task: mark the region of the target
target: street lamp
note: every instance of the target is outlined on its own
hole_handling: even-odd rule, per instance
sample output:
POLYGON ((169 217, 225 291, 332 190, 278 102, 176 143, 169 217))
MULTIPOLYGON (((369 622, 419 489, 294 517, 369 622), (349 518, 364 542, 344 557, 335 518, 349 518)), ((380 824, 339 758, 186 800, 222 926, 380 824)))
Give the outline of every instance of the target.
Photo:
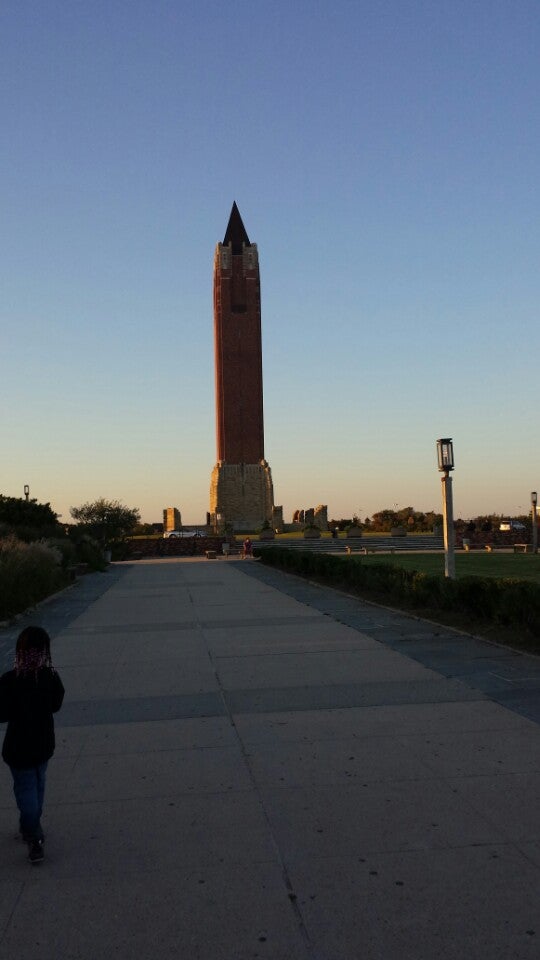
POLYGON ((455 544, 453 514, 452 481, 450 471, 454 469, 454 459, 452 438, 442 438, 437 441, 438 469, 444 474, 441 478, 443 499, 443 518, 445 561, 445 577, 455 579, 455 544))
POLYGON ((28 484, 25 484, 24 487, 24 493, 26 501, 30 500, 29 499, 29 497, 30 489, 28 484))
POLYGON ((533 491, 531 494, 532 520, 532 552, 537 555, 538 549, 538 539, 537 516, 537 492, 533 491))

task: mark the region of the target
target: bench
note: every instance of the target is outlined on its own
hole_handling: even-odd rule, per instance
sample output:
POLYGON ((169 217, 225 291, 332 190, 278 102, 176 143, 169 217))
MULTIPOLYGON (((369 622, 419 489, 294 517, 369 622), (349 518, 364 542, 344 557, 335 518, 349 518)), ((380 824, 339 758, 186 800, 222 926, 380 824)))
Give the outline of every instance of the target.
POLYGON ((528 553, 532 552, 532 548, 531 544, 519 544, 517 543, 513 545, 513 553, 528 553))
POLYGON ((216 559, 216 551, 214 550, 206 550, 205 552, 206 558, 210 560, 215 559, 216 559))

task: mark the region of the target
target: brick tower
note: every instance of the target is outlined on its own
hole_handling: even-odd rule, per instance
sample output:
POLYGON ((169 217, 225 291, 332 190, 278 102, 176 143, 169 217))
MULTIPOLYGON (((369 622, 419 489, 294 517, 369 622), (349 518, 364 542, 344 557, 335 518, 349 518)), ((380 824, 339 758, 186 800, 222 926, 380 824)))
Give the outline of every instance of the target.
POLYGON ((216 526, 230 523, 237 529, 258 527, 266 520, 272 522, 273 491, 270 467, 264 458, 260 284, 257 245, 250 242, 236 203, 234 203, 223 242, 217 244, 214 260, 214 321, 215 357, 217 460, 211 477, 210 510, 212 521, 216 526))

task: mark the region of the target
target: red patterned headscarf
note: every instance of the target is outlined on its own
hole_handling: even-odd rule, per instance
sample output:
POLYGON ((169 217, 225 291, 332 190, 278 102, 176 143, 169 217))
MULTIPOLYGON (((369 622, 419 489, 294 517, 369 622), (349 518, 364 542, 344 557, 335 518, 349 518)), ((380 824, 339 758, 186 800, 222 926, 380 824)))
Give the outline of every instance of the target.
POLYGON ((52 663, 50 649, 50 638, 48 634, 42 627, 28 626, 22 631, 17 640, 14 667, 17 676, 27 676, 31 674, 37 677, 38 671, 44 668, 54 669, 52 663))

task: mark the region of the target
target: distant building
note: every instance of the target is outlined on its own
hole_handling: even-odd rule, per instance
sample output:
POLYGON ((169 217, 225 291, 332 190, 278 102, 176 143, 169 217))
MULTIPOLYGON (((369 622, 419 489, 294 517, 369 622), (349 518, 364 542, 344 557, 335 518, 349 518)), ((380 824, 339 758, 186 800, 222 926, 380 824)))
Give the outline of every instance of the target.
POLYGON ((272 519, 271 523, 272 527, 276 533, 284 533, 283 505, 278 506, 274 506, 272 513, 272 519))
POLYGON ((182 526, 181 515, 179 510, 174 507, 168 507, 163 510, 163 532, 176 531, 180 531, 182 526))
POLYGON ((326 531, 329 529, 328 522, 328 509, 327 505, 318 504, 314 511, 314 520, 317 527, 322 531, 326 531))

